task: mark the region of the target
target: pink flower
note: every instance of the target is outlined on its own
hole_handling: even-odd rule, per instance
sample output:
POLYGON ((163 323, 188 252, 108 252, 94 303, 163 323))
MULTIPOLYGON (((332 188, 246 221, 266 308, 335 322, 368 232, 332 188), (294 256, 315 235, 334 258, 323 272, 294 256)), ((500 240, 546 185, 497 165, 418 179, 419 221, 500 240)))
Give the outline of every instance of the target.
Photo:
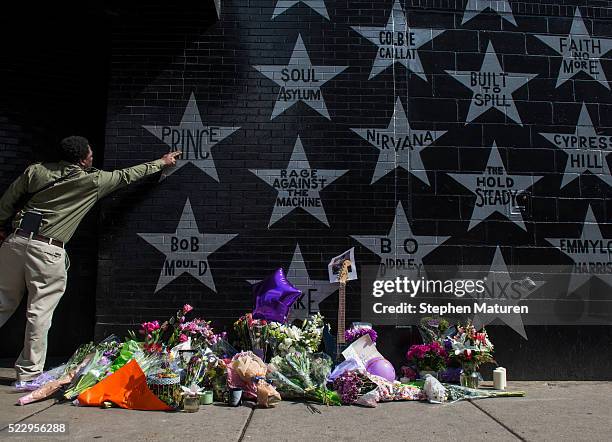
POLYGON ((186 314, 193 310, 193 307, 191 305, 187 304, 186 303, 183 307, 183 313, 186 314))
POLYGON ((181 342, 186 342, 188 339, 187 335, 183 334, 180 334, 179 339, 180 342, 183 343, 181 342))
POLYGON ((141 333, 144 334, 148 334, 160 328, 160 325, 158 321, 154 321, 152 322, 145 322, 141 324, 141 333))
POLYGON ((185 322, 185 316, 182 316, 179 321, 180 322, 182 323, 185 322))

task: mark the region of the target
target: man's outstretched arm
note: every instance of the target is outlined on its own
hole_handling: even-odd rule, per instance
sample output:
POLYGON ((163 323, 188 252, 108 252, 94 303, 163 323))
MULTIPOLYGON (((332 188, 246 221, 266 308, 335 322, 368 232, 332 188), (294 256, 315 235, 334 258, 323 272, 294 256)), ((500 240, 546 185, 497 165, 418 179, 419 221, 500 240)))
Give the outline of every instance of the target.
POLYGON ((182 154, 179 150, 175 152, 171 152, 165 155, 160 159, 151 162, 145 163, 128 168, 112 171, 113 172, 101 171, 97 171, 98 199, 99 199, 117 190, 145 177, 160 171, 165 167, 170 167, 176 165, 176 158, 182 154))

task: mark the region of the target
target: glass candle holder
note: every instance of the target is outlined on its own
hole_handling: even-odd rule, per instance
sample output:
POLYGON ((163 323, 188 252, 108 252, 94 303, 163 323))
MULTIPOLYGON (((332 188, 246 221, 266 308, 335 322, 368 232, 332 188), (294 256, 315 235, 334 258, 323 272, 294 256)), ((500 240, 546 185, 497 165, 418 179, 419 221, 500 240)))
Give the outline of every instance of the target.
POLYGON ((183 406, 183 411, 189 413, 193 412, 197 412, 199 409, 200 401, 198 396, 187 395, 184 397, 183 406))

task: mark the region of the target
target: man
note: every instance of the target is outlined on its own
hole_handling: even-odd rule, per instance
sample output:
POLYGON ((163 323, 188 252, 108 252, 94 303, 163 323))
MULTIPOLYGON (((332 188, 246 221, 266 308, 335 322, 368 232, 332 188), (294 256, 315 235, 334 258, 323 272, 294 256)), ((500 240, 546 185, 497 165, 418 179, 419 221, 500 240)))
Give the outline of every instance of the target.
POLYGON ((39 163, 29 166, 24 173, 15 180, 0 199, 0 228, 13 216, 13 231, 7 238, 4 229, 0 231, 0 328, 4 325, 18 307, 25 292, 28 292, 24 347, 15 364, 18 388, 23 387, 43 371, 46 356, 48 331, 51 325, 52 315, 66 288, 68 261, 64 247, 73 235, 80 222, 99 199, 120 188, 175 164, 180 152, 168 153, 158 160, 111 172, 92 169, 93 153, 87 139, 77 136, 71 136, 61 141, 62 161, 55 163, 39 163))

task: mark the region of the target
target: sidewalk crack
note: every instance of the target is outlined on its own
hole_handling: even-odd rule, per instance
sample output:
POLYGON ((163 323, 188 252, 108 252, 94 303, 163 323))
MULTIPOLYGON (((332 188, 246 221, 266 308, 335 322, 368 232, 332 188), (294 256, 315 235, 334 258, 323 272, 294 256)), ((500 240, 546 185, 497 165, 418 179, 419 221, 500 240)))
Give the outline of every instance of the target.
POLYGON ((468 400, 469 404, 470 403, 497 423, 518 439, 524 442, 528 441, 527 440, 498 419, 490 413, 475 403, 477 402, 473 400, 468 400))
POLYGON ((246 432, 248 428, 255 411, 256 407, 254 405, 252 409, 251 407, 251 411, 245 423, 240 435, 238 439, 238 442, 242 442, 244 440, 246 432))

